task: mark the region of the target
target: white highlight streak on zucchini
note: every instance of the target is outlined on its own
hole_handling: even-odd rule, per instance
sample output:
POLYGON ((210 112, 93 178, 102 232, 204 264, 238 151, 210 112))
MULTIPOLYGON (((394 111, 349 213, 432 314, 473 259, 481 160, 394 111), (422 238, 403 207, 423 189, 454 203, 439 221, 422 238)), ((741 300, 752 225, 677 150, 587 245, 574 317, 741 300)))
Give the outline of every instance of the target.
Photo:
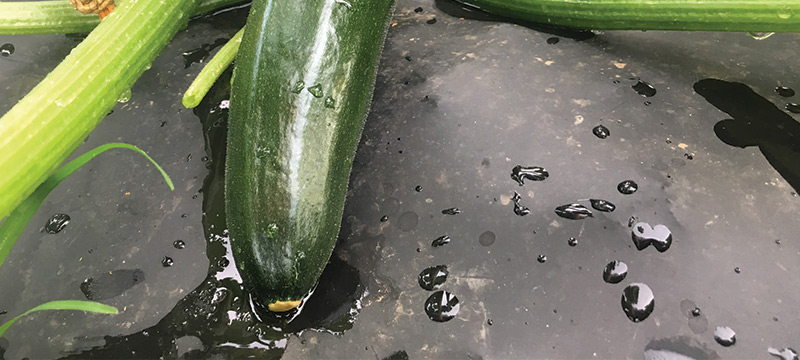
MULTIPOLYGON (((314 99, 313 95, 307 90, 300 93, 295 101, 296 119, 292 124, 290 144, 289 173, 290 194, 299 194, 299 169, 303 151, 304 133, 310 108, 314 99)), ((310 58, 303 80, 307 87, 314 86, 317 81, 330 39, 334 31, 330 21, 335 0, 327 0, 321 12, 310 58)), ((297 196, 291 196, 290 215, 295 217, 297 209, 297 196)))

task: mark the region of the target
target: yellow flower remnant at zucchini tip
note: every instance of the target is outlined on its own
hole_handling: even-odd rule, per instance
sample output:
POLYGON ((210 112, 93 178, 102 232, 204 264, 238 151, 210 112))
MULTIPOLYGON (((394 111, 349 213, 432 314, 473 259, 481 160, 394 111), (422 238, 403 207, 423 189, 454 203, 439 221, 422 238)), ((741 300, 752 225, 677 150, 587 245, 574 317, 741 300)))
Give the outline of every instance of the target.
POLYGON ((114 0, 70 0, 71 4, 74 5, 77 10, 84 14, 98 14, 101 20, 111 12, 115 7, 114 0))

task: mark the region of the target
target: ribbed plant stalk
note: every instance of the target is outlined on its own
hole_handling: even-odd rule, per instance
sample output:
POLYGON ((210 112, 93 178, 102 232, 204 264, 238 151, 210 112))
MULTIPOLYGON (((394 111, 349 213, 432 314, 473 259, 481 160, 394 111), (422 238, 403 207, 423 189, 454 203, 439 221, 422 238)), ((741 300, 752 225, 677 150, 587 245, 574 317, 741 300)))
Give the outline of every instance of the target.
MULTIPOLYGON (((44 0, 46 1, 23 2, 14 2, 0 1, 0 35, 33 34, 84 33, 88 33, 100 23, 98 16, 93 14, 85 15, 76 10, 69 0, 44 0)), ((207 13, 222 8, 246 2, 246 0, 201 0, 192 13, 193 16, 207 13)), ((117 1, 117 5, 123 5, 130 0, 117 1)))
POLYGON ((178 30, 184 27, 199 0, 129 0, 121 4, 39 84, 0 119, 0 213, 0 219, 4 218, 42 183, 83 141, 115 105, 120 95, 129 90, 178 30))
POLYGON ((512 18, 558 26, 600 30, 670 30, 703 31, 768 32, 800 32, 800 1, 794 0, 569 0, 456 0, 487 12, 512 18))

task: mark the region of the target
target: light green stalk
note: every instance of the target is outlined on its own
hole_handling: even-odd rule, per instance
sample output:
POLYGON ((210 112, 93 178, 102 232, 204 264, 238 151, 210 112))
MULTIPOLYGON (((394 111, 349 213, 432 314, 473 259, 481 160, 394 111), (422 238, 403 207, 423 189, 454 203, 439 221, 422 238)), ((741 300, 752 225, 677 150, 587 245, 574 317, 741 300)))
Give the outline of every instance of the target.
MULTIPOLYGON (((0 1, 0 35, 31 34, 85 33, 91 32, 100 22, 98 16, 93 14, 85 15, 76 10, 74 6, 70 4, 69 0, 48 0, 44 1, 24 2, 14 2, 0 1)), ((207 13, 222 8, 245 2, 247 0, 202 0, 192 14, 193 16, 207 13)), ((118 5, 124 5, 128 0, 118 1, 118 5)))
POLYGON ((0 219, 4 218, 27 197, 76 149, 112 108, 120 95, 131 87, 180 28, 184 27, 198 0, 129 0, 119 6, 38 85, 6 114, 0 120, 0 175, 0 219))

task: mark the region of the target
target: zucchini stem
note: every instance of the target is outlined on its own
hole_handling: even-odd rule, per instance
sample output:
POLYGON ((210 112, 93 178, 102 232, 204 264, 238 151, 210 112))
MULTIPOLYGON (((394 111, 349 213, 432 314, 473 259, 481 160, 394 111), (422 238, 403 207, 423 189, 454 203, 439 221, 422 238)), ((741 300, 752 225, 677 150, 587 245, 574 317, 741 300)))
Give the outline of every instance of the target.
MULTIPOLYGON (((83 14, 75 9, 69 0, 44 0, 46 1, 23 2, 12 2, 0 1, 0 35, 39 34, 84 33, 88 33, 100 23, 98 16, 91 14, 83 14)), ((246 0, 202 0, 191 16, 201 15, 222 8, 246 2, 246 0)), ((124 5, 127 1, 122 0, 119 5, 124 5)))
POLYGON ((571 1, 559 0, 455 0, 467 5, 491 13, 507 17, 557 26, 598 30, 664 30, 697 31, 771 32, 800 32, 800 0, 712 0, 575 0, 571 1))

